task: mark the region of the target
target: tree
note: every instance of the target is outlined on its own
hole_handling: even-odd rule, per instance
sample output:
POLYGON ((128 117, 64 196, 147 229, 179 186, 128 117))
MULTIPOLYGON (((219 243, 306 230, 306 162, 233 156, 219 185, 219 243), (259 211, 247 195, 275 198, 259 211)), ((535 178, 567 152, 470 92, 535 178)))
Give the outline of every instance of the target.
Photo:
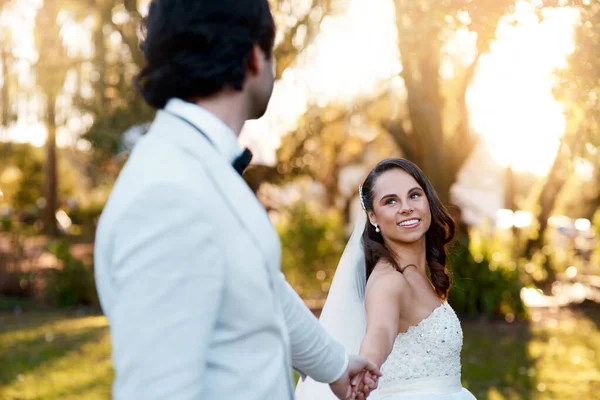
MULTIPOLYGON (((391 119, 381 112, 377 115, 377 107, 388 111, 390 98, 387 94, 359 101, 357 107, 339 110, 337 115, 328 122, 326 117, 321 118, 321 109, 314 108, 306 114, 297 131, 284 138, 276 169, 260 168, 250 172, 247 178, 250 182, 265 180, 276 181, 280 179, 276 171, 296 171, 302 167, 305 156, 315 156, 313 147, 306 145, 316 136, 324 136, 329 124, 352 120, 353 116, 360 114, 374 116, 365 118, 375 131, 387 132, 395 145, 395 151, 419 165, 429 177, 444 203, 451 204, 450 189, 460 169, 476 144, 477 136, 470 130, 466 98, 466 93, 473 78, 481 55, 488 51, 501 18, 513 10, 514 0, 490 0, 480 1, 456 0, 395 0, 398 42, 403 70, 400 74, 407 93, 406 100, 394 114, 400 116, 391 119), (475 57, 465 64, 465 60, 455 60, 454 65, 457 72, 451 80, 444 80, 441 75, 442 62, 447 56, 443 45, 460 29, 469 30, 477 36, 475 57)), ((334 182, 342 164, 348 161, 334 147, 331 154, 340 154, 340 159, 330 158, 328 166, 320 164, 319 171, 323 171, 321 182, 325 187, 334 188, 334 182)), ((304 173, 313 177, 319 177, 308 166, 304 173)), ((330 196, 339 197, 338 193, 330 196)))
POLYGON ((581 20, 575 31, 575 46, 574 51, 569 57, 569 68, 559 73, 560 83, 556 90, 556 94, 565 105, 565 112, 568 117, 567 131, 562 139, 558 153, 540 195, 539 200, 540 207, 537 214, 538 232, 537 236, 528 240, 525 250, 525 254, 530 256, 543 246, 545 233, 550 215, 553 210, 570 173, 573 169, 575 160, 579 157, 590 158, 595 168, 595 176, 600 176, 600 161, 596 150, 600 142, 600 61, 600 55, 597 50, 600 46, 600 4, 596 2, 577 1, 570 4, 579 7, 581 20), (585 154, 590 148, 594 149, 591 154, 585 154))
POLYGON ((386 122, 385 126, 407 158, 419 165, 427 175, 445 204, 451 204, 449 191, 458 173, 476 144, 477 137, 469 127, 469 119, 466 101, 466 95, 481 56, 487 52, 501 18, 514 9, 514 0, 496 0, 474 1, 462 0, 428 1, 395 0, 399 50, 403 69, 401 73, 407 92, 407 113, 401 118, 386 122), (475 56, 465 65, 461 59, 456 62, 459 72, 453 78, 453 82, 444 82, 440 71, 445 54, 444 47, 445 41, 455 32, 465 28, 477 36, 475 56), (445 85, 452 85, 454 90, 449 93, 444 90, 445 85), (457 116, 452 117, 449 111, 457 116))
POLYGON ((0 185, 2 183, 3 201, 22 212, 25 208, 35 207, 37 200, 43 196, 44 180, 44 162, 43 151, 27 143, 0 142, 0 185))
POLYGON ((536 211, 537 227, 537 234, 533 237, 528 239, 524 249, 524 256, 530 257, 543 246, 545 233, 548 227, 548 220, 557 203, 560 193, 566 182, 573 167, 574 156, 580 151, 580 145, 584 131, 580 130, 574 133, 572 132, 566 134, 561 140, 557 154, 540 193, 538 203, 539 205, 536 211))
POLYGON ((57 115, 57 99, 62 89, 69 65, 67 64, 68 56, 60 35, 60 26, 57 21, 61 3, 57 0, 45 0, 36 17, 35 34, 36 47, 38 52, 38 60, 36 64, 36 81, 45 96, 45 112, 44 119, 47 130, 46 151, 46 164, 45 169, 46 175, 44 195, 45 200, 44 217, 44 229, 46 234, 55 237, 59 234, 55 216, 58 207, 58 184, 56 145, 57 115))
POLYGON ((83 3, 86 15, 93 15, 92 39, 93 55, 86 63, 88 67, 82 74, 82 81, 90 83, 93 95, 81 94, 76 101, 77 106, 85 113, 93 118, 93 124, 81 137, 92 144, 94 151, 90 153, 91 161, 88 172, 94 186, 106 181, 112 181, 120 169, 120 164, 114 157, 119 151, 123 133, 133 125, 150 120, 155 112, 145 102, 133 85, 133 79, 144 63, 139 40, 140 24, 142 17, 138 8, 140 2, 133 0, 105 1, 87 0, 83 3))
MULTIPOLYGON (((142 17, 138 9, 138 2, 134 0, 104 1, 87 0, 84 4, 95 13, 97 21, 94 31, 94 56, 91 62, 96 73, 100 78, 93 81, 94 99, 80 99, 79 105, 94 117, 94 124, 84 136, 94 147, 93 164, 101 170, 110 170, 109 177, 113 178, 116 171, 114 156, 118 152, 123 132, 133 125, 147 122, 152 119, 153 113, 133 86, 132 79, 144 64, 143 56, 140 50, 138 32, 142 17), (107 37, 115 31, 121 39, 119 44, 111 49, 107 44, 107 37)), ((281 78, 283 72, 295 62, 296 58, 315 38, 319 30, 319 26, 324 17, 337 11, 342 3, 337 0, 311 0, 303 6, 297 4, 292 0, 271 0, 270 2, 278 28, 274 56, 276 60, 276 79, 281 78)))
POLYGON ((2 74, 2 86, 0 89, 0 127, 8 127, 14 120, 15 115, 10 106, 11 104, 11 87, 14 82, 14 77, 11 73, 15 60, 12 53, 10 32, 8 30, 0 28, 0 67, 2 74))
POLYGON ((269 0, 279 34, 279 39, 274 50, 274 55, 276 62, 276 79, 280 79, 286 69, 293 65, 296 60, 298 55, 312 43, 319 33, 321 23, 325 17, 341 10, 342 4, 339 0, 312 0, 303 6, 291 0, 269 0))
MULTIPOLYGON (((11 106, 16 87, 16 78, 13 71, 16 60, 13 53, 13 36, 7 26, 0 26, 0 59, 1 81, 2 85, 0 88, 0 127, 5 128, 14 122, 16 116, 14 110, 11 106)), ((0 0, 0 16, 5 9, 5 6, 12 2, 9 0, 0 0)))

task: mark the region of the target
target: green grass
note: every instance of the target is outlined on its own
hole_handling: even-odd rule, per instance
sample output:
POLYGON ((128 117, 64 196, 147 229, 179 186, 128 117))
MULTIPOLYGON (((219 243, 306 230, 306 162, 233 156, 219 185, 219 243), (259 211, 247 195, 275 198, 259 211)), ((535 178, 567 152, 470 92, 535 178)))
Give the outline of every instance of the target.
POLYGON ((570 400, 583 400, 600 399, 600 358, 595 355, 600 355, 600 316, 597 305, 591 309, 587 308, 574 311, 564 310, 559 312, 537 311, 532 312, 533 322, 529 324, 520 323, 510 324, 464 324, 465 337, 463 355, 463 373, 464 383, 478 399, 499 400, 503 399, 570 400))
MULTIPOLYGON (((499 400, 506 399, 565 400, 574 399, 579 400, 600 399, 600 354, 600 312, 588 309, 573 312, 565 311, 554 314, 549 312, 533 313, 535 321, 530 324, 478 323, 464 323, 465 341, 463 356, 463 382, 480 399, 499 400)), ((113 376, 110 359, 109 333, 105 318, 97 316, 78 316, 71 312, 54 312, 50 313, 26 313, 22 315, 0 314, 0 400, 45 399, 110 399, 110 386, 113 376)))
POLYGON ((46 400, 61 399, 110 399, 110 387, 113 375, 110 357, 110 341, 108 327, 104 316, 80 317, 71 314, 59 313, 33 313, 20 316, 0 315, 0 399, 7 400, 42 399, 46 400))

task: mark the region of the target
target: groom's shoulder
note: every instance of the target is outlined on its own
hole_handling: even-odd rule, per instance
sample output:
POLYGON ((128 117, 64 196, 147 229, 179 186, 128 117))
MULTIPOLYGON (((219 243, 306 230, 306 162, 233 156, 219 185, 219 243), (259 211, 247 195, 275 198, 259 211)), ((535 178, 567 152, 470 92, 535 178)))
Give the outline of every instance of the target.
MULTIPOLYGON (((155 187, 173 188, 190 192, 205 191, 211 188, 212 183, 208 176, 206 169, 195 159, 179 149, 174 144, 159 137, 149 135, 135 147, 119 176, 117 183, 127 188, 128 193, 150 187, 155 187)), ((166 190, 157 191, 164 194, 166 190)))
POLYGON ((194 209, 199 208, 204 209, 210 206, 218 206, 218 202, 210 194, 216 192, 213 183, 202 168, 190 169, 187 165, 176 160, 163 159, 160 155, 155 158, 154 163, 148 163, 142 153, 138 152, 131 157, 123 169, 112 190, 103 214, 113 213, 116 215, 144 210, 150 212, 154 209, 176 208, 187 207, 194 209))

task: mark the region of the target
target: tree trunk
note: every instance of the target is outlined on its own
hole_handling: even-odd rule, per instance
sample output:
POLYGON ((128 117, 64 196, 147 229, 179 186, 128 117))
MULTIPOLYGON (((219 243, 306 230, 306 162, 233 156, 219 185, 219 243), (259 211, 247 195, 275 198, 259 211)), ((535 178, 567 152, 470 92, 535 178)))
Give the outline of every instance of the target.
POLYGON ((600 210, 600 190, 598 190, 595 195, 590 201, 585 213, 584 213, 583 217, 588 219, 592 221, 597 211, 600 210))
POLYGON ((0 45, 0 67, 2 70, 2 74, 3 82, 0 94, 0 108, 1 106, 0 115, 0 126, 5 127, 9 125, 10 121, 10 113, 9 86, 9 53, 4 47, 4 45, 0 45))
POLYGON ((513 211, 517 210, 516 209, 516 202, 515 198, 516 194, 515 186, 514 173, 512 168, 509 164, 505 171, 505 186, 504 207, 513 211))
POLYGON ((46 169, 45 198, 46 202, 44 212, 44 229, 46 234, 52 237, 58 237, 58 229, 56 221, 56 212, 58 208, 58 198, 57 200, 58 188, 57 159, 56 154, 56 119, 55 115, 56 109, 56 95, 53 93, 47 93, 47 119, 46 123, 47 129, 46 154, 46 169))
POLYGON ((437 55, 433 55, 421 60, 416 60, 410 55, 402 57, 405 68, 403 75, 407 89, 407 99, 410 118, 412 126, 411 137, 416 141, 417 145, 412 155, 413 160, 426 174, 434 187, 440 192, 439 194, 447 199, 449 186, 445 181, 443 171, 444 149, 442 119, 442 100, 440 96, 439 77, 439 67, 437 62, 437 55))
MULTIPOLYGON (((338 206, 342 205, 338 203, 339 199, 339 182, 340 172, 341 168, 339 163, 336 159, 331 165, 331 169, 327 175, 321 180, 324 184, 325 188, 325 200, 324 198, 325 207, 329 208, 334 206, 338 206)), ((337 144, 334 148, 334 153, 339 154, 343 145, 343 142, 337 144)))
MULTIPOLYGON (((93 32, 94 52, 94 66, 96 69, 98 81, 94 83, 95 102, 96 109, 100 111, 100 112, 97 118, 103 118, 106 111, 107 104, 106 91, 107 88, 105 74, 106 76, 106 50, 104 32, 104 22, 106 18, 110 18, 110 13, 108 16, 104 15, 98 19, 98 24, 93 32)), ((106 10, 102 10, 99 12, 106 14, 106 10)))
MULTIPOLYGON (((514 212, 517 211, 516 198, 516 188, 514 172, 510 164, 505 171, 505 188, 504 207, 514 212)), ((513 259, 516 259, 520 253, 521 249, 519 228, 513 223, 511 227, 512 247, 511 245, 513 259)))
MULTIPOLYGON (((528 240, 525 247, 524 254, 527 257, 531 257, 536 251, 541 249, 544 242, 544 238, 548 225, 548 220, 554 208, 558 196, 563 187, 566 182, 568 175, 567 171, 571 153, 570 150, 570 141, 567 137, 561 140, 559 149, 539 198, 539 202, 540 208, 537 216, 538 228, 538 236, 528 240)), ((581 134, 571 135, 575 145, 581 134)))

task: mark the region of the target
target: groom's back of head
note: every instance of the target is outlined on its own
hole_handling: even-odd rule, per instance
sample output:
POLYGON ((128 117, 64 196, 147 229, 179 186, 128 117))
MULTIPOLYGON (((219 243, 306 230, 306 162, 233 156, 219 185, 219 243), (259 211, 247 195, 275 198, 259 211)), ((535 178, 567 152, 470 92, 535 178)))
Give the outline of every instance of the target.
POLYGON ((267 0, 153 0, 142 27, 143 35, 142 51, 147 63, 136 79, 137 86, 150 106, 161 109, 171 97, 184 99, 209 97, 228 87, 242 91, 246 70, 246 62, 252 51, 253 45, 259 45, 267 57, 272 57, 275 34, 274 22, 267 0))

